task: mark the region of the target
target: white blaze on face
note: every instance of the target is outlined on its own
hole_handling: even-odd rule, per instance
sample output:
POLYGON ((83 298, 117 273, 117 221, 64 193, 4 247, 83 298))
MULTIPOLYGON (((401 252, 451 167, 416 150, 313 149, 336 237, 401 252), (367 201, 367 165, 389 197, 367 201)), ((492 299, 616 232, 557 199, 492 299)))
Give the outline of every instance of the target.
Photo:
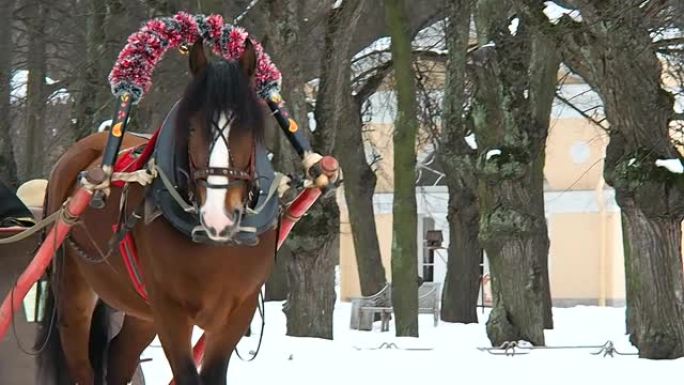
MULTIPOLYGON (((207 187, 206 192, 206 199, 199 211, 205 226, 215 229, 219 233, 226 228, 233 225, 233 220, 225 213, 225 203, 227 188, 223 187, 216 188, 207 187)), ((218 135, 212 145, 209 161, 209 167, 216 168, 229 168, 229 150, 226 143, 230 133, 230 124, 223 132, 225 140, 218 135)), ((209 185, 221 185, 226 186, 228 183, 228 177, 211 175, 206 178, 209 185)), ((229 122, 223 111, 219 117, 218 127, 225 127, 229 122)))

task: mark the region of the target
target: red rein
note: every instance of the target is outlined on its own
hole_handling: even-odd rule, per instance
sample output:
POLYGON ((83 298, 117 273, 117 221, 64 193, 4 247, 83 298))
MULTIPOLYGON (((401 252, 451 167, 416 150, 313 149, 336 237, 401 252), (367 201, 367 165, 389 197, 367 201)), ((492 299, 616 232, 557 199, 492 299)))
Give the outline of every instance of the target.
MULTIPOLYGON (((50 231, 28 267, 20 277, 12 291, 5 299, 0 308, 0 341, 4 338, 12 322, 12 316, 20 307, 24 298, 32 286, 44 273, 51 261, 56 248, 60 246, 76 220, 87 210, 93 193, 83 188, 79 188, 66 206, 66 216, 58 219, 55 225, 50 231)), ((321 195, 321 188, 308 188, 302 191, 282 216, 277 246, 280 248, 296 223, 311 207, 321 195)), ((203 334, 193 349, 193 355, 196 365, 200 365, 204 353, 205 337, 203 334)))
POLYGON ((50 263, 57 248, 61 245, 74 223, 86 210, 92 197, 92 193, 84 188, 79 188, 68 203, 65 212, 66 216, 60 217, 47 235, 33 259, 17 281, 16 285, 5 299, 0 308, 0 340, 3 339, 11 324, 13 315, 20 307, 24 298, 34 283, 38 281, 44 273, 50 263))

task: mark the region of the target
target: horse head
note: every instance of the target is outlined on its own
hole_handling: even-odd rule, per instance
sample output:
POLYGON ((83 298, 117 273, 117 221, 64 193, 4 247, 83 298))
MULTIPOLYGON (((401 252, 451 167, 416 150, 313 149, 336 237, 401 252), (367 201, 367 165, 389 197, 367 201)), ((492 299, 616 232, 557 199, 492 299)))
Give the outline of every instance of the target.
POLYGON ((253 85, 257 62, 255 47, 247 40, 245 51, 237 61, 228 61, 222 58, 208 58, 201 40, 190 49, 189 64, 192 78, 179 105, 178 124, 179 135, 186 135, 189 170, 191 175, 190 192, 199 209, 200 222, 210 239, 219 242, 228 242, 239 230, 241 217, 249 202, 255 177, 255 145, 264 138, 264 126, 263 111, 253 85))

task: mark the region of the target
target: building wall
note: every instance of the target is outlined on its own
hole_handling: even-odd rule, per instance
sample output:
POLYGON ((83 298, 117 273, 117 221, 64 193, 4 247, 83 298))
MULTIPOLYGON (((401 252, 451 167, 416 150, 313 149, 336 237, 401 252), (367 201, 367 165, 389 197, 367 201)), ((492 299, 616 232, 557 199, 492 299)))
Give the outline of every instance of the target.
MULTIPOLYGON (((604 128, 592 123, 575 110, 556 99, 553 107, 545 155, 545 203, 550 242, 549 260, 552 297, 556 306, 579 304, 620 304, 625 301, 624 264, 619 208, 615 202, 613 190, 606 186, 603 180, 603 160, 608 139, 604 128)), ((378 232, 387 278, 391 276, 390 267, 392 187, 392 123, 395 117, 393 91, 384 90, 370 98, 371 106, 365 138, 369 143, 366 148, 369 158, 377 160, 374 164, 378 179, 374 204, 378 232)), ((445 248, 449 243, 448 225, 446 218, 448 196, 445 186, 418 187, 416 191, 419 221, 417 232, 419 243, 417 258, 421 272, 423 230, 421 217, 432 217, 435 222, 435 229, 442 229, 445 248)), ((343 300, 360 295, 353 244, 342 198, 341 203, 343 230, 341 242, 341 296, 343 300)), ((560 89, 560 93, 580 109, 600 120, 603 114, 600 98, 585 84, 570 76, 560 89)), ((435 280, 442 282, 446 272, 446 251, 442 250, 436 254, 435 280)), ((426 149, 418 145, 418 159, 426 149)))
POLYGON ((549 232, 551 241, 549 255, 549 268, 552 297, 556 306, 579 304, 610 304, 621 303, 624 299, 624 273, 620 226, 620 213, 561 213, 550 216, 548 222, 549 232))
MULTIPOLYGON (((612 190, 606 189, 599 192, 585 190, 545 192, 546 215, 550 240, 549 265, 552 298, 556 307, 579 304, 624 304, 624 265, 620 216, 612 190)), ((360 295, 356 260, 345 202, 341 199, 342 226, 340 258, 341 278, 341 299, 346 300, 360 295)), ((435 219, 435 228, 443 231, 445 248, 450 244, 446 216, 447 190, 442 186, 418 188, 417 196, 419 224, 417 234, 420 246, 424 230, 420 224, 423 217, 429 216, 435 219)), ((377 230, 387 278, 391 281, 390 267, 392 220, 391 214, 392 200, 391 194, 377 194, 374 200, 377 230)), ((446 271, 447 250, 439 250, 435 257, 435 281, 443 282, 446 271)), ((423 249, 419 246, 418 257, 420 275, 423 249)))
MULTIPOLYGON (((352 297, 356 297, 361 295, 359 280, 357 261, 347 211, 341 209, 340 246, 340 290, 341 300, 347 301, 352 297)), ((385 273, 388 282, 391 281, 390 256, 391 256, 391 238, 392 214, 380 214, 375 216, 377 230, 385 273)))
POLYGON ((603 168, 603 161, 608 138, 606 133, 600 128, 590 123, 586 119, 573 117, 552 119, 546 145, 546 156, 544 172, 548 190, 594 190, 602 180, 603 168))

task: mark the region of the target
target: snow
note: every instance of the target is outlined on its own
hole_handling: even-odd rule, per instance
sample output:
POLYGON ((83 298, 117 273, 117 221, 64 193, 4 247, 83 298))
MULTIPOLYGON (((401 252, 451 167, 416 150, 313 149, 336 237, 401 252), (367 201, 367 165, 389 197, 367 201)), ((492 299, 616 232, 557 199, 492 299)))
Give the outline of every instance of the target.
POLYGON ((486 156, 486 160, 488 160, 495 156, 498 156, 502 154, 502 151, 499 149, 492 149, 487 152, 485 158, 486 156))
MULTIPOLYGON (((485 330, 488 311, 484 314, 478 309, 479 323, 467 325, 441 322, 434 328, 431 315, 419 315, 420 338, 395 337, 393 321, 388 332, 381 332, 377 321, 372 332, 349 330, 350 303, 337 302, 334 315, 334 340, 287 337, 281 301, 266 304, 266 327, 261 351, 255 361, 247 363, 233 357, 228 372, 228 382, 236 384, 269 385, 276 383, 296 383, 300 385, 336 385, 384 383, 421 384, 457 383, 524 385, 630 384, 655 383, 659 380, 680 378, 684 359, 660 361, 641 359, 635 356, 617 356, 613 358, 589 354, 600 349, 546 350, 535 350, 528 354, 512 357, 492 355, 477 348, 489 346, 485 330), (384 343, 393 343, 401 349, 376 349, 384 343), (406 350, 410 348, 427 350, 406 350)), ((635 353, 624 332, 625 308, 578 306, 570 308, 554 308, 555 329, 544 332, 548 346, 586 345, 599 346, 611 340, 620 353, 635 353)), ((157 340, 141 356, 153 360, 142 364, 147 383, 162 384, 171 379, 170 370, 157 340)), ((241 340, 238 349, 243 356, 256 347, 257 335, 241 340)), ((252 330, 259 332, 260 317, 255 317, 252 330)))
MULTIPOLYGON (((10 102, 14 104, 23 102, 27 96, 27 87, 29 71, 27 70, 16 70, 12 76, 11 81, 10 102)), ((60 88, 52 93, 47 99, 49 103, 54 105, 59 104, 67 103, 71 96, 65 88, 60 88)), ((47 85, 55 84, 57 81, 46 76, 45 81, 47 85)))
POLYGON ((341 6, 343 2, 343 0, 336 0, 332 7, 333 9, 337 9, 337 8, 341 7, 341 6))
POLYGON ((471 133, 471 134, 465 137, 464 138, 467 144, 468 144, 471 149, 477 149, 477 145, 476 138, 474 133, 471 133))
POLYGON ((309 127, 309 129, 312 133, 313 132, 316 130, 317 125, 314 112, 308 112, 307 115, 309 127))
POLYGON ((99 126, 97 130, 97 132, 104 132, 104 131, 109 129, 111 126, 113 122, 112 119, 110 119, 102 122, 99 126))
POLYGON ((373 54, 380 53, 387 51, 389 51, 391 43, 391 37, 383 37, 374 41, 366 47, 358 52, 352 59, 352 63, 353 62, 358 59, 360 59, 373 54))
POLYGON ((684 93, 680 93, 676 95, 675 96, 675 101, 674 106, 673 108, 674 112, 679 114, 684 113, 684 93))
MULTIPOLYGON (((381 37, 356 53, 352 59, 352 79, 391 60, 391 55, 390 51, 391 41, 391 37, 381 37)), ((446 20, 443 19, 429 25, 418 32, 412 42, 413 49, 419 51, 428 51, 443 55, 447 53, 445 36, 446 20)))
POLYGON ((567 15, 577 22, 581 22, 582 18, 580 12, 577 10, 568 9, 561 6, 552 1, 544 1, 545 7, 543 11, 552 23, 556 24, 563 15, 567 15))
POLYGON ((511 35, 516 35, 519 24, 519 18, 515 17, 517 18, 512 19, 510 25, 508 26, 509 32, 510 30, 511 35))
POLYGON ((429 51, 446 55, 447 51, 445 31, 446 32, 447 21, 445 18, 434 23, 419 31, 414 39, 413 43, 414 49, 429 51))
MULTIPOLYGON (((654 30, 650 34, 654 42, 662 41, 663 40, 667 40, 680 39, 684 37, 684 31, 678 28, 670 27, 672 28, 663 28, 654 30)), ((679 47, 681 48, 681 44, 674 44, 670 47, 674 48, 679 47)))
POLYGON ((636 161, 636 158, 631 158, 628 162, 628 166, 632 166, 636 161))
POLYGON ((667 169, 673 173, 680 174, 684 173, 684 166, 680 160, 681 159, 657 159, 655 162, 656 166, 663 167, 667 169))
MULTIPOLYGON (((604 115, 603 103, 599 95, 587 84, 583 84, 563 83, 559 88, 557 92, 561 97, 568 101, 577 108, 583 111, 590 116, 597 120, 603 119, 604 115)), ((584 116, 569 106, 564 102, 557 98, 555 98, 552 113, 553 119, 564 118, 580 118, 584 119, 584 116)))

